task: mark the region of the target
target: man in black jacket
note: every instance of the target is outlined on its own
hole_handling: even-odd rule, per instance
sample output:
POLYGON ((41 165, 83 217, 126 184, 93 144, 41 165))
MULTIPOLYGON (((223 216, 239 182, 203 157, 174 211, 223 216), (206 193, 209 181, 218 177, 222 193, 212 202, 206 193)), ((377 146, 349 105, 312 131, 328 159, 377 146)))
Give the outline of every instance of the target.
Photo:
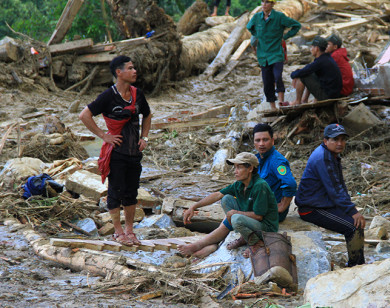
POLYGON ((293 79, 292 84, 296 91, 296 98, 294 102, 290 103, 290 105, 298 105, 302 103, 306 103, 310 93, 314 96, 316 100, 323 100, 341 97, 340 92, 342 88, 342 79, 340 69, 329 53, 325 53, 328 44, 325 39, 317 35, 311 43, 311 52, 315 59, 314 61, 303 68, 292 72, 291 77, 293 79), (308 90, 304 93, 305 89, 308 90))

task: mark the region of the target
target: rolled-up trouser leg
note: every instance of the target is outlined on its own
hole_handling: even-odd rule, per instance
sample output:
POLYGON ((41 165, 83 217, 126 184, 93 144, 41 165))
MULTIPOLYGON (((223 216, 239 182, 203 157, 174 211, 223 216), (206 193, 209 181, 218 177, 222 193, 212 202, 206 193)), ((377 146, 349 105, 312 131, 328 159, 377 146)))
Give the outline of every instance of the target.
MULTIPOLYGON (((226 195, 222 198, 221 203, 222 208, 224 211, 226 215, 230 210, 240 210, 237 200, 231 195, 226 195)), ((222 223, 231 231, 233 230, 233 227, 232 226, 226 218, 225 218, 222 223)))
POLYGON ((357 265, 363 264, 365 263, 364 252, 364 230, 361 228, 357 228, 359 229, 356 229, 352 237, 350 238, 346 238, 346 244, 349 258, 348 263, 348 267, 351 267, 357 265))
POLYGON ((253 245, 263 238, 261 232, 265 226, 259 221, 244 215, 240 214, 234 214, 231 218, 232 225, 233 229, 239 232, 249 245, 253 245))

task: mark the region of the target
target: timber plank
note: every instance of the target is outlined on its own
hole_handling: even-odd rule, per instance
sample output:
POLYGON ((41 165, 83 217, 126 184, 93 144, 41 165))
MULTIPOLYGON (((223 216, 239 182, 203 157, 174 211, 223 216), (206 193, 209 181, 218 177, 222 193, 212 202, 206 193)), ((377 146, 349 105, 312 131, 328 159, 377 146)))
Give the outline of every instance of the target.
POLYGON ((93 41, 91 38, 87 38, 87 39, 72 41, 60 44, 54 44, 49 46, 50 53, 55 53, 72 51, 89 47, 93 47, 93 41))
POLYGON ((84 248, 92 250, 102 251, 105 247, 105 246, 104 242, 100 241, 93 240, 73 239, 67 239, 51 238, 50 240, 50 244, 54 246, 60 247, 79 248, 84 248))
MULTIPOLYGON (((347 0, 322 0, 327 6, 328 8, 333 9, 346 9, 344 8, 356 9, 360 8, 360 6, 347 0)), ((383 3, 385 3, 389 0, 363 0, 361 2, 367 5, 374 6, 378 6, 383 3)))
POLYGON ((77 58, 80 62, 85 63, 103 63, 110 62, 117 56, 116 54, 112 54, 105 52, 101 53, 91 54, 82 55, 77 58))

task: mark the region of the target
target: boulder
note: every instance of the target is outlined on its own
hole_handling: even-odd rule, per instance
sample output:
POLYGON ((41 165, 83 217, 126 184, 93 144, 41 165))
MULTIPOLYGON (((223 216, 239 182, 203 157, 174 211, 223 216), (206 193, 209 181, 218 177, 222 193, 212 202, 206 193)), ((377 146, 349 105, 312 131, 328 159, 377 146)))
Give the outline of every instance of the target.
POLYGON ((100 176, 85 170, 81 170, 73 173, 66 181, 65 185, 67 190, 78 194, 83 195, 97 202, 99 201, 101 197, 107 195, 107 191, 108 189, 107 185, 103 184, 100 176))
POLYGON ((372 221, 370 225, 369 229, 372 229, 378 227, 384 227, 388 230, 390 230, 390 221, 387 219, 381 216, 375 216, 372 221))
POLYGON ((304 291, 304 301, 310 303, 311 307, 324 306, 330 306, 334 308, 357 307, 389 307, 390 297, 389 287, 390 283, 390 258, 370 264, 356 266, 352 268, 346 268, 322 274, 309 280, 304 291))
POLYGON ((365 238, 368 239, 379 239, 384 240, 388 239, 388 231, 386 227, 380 226, 381 227, 376 227, 365 231, 365 238))
POLYGON ((135 228, 154 227, 156 227, 166 229, 172 227, 176 227, 176 226, 171 217, 165 214, 161 214, 159 215, 153 215, 149 217, 143 219, 135 228))

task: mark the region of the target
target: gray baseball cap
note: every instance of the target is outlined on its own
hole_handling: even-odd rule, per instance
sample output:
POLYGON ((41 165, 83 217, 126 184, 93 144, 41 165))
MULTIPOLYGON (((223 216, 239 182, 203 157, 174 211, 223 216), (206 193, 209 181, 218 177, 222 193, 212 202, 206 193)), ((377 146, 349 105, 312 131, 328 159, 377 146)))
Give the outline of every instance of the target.
POLYGON ((235 158, 233 159, 228 159, 226 160, 227 164, 231 165, 236 164, 244 164, 246 163, 251 165, 255 167, 257 167, 259 164, 258 158, 253 154, 248 152, 244 152, 237 154, 235 158))

